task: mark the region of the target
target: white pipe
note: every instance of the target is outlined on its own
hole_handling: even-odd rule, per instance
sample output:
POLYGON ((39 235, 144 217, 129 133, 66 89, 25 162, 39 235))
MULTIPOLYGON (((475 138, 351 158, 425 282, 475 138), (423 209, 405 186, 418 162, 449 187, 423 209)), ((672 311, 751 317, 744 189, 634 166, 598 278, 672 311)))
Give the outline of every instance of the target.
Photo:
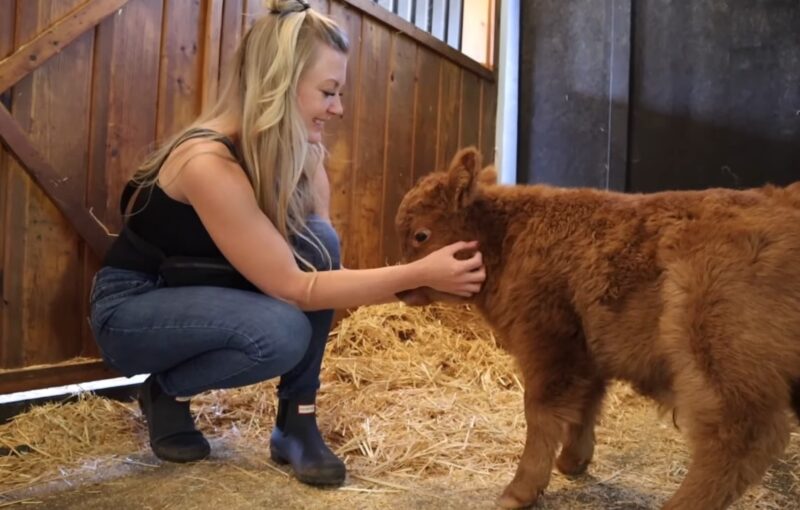
POLYGON ((140 383, 147 377, 147 373, 129 378, 123 377, 87 382, 56 387, 51 387, 38 390, 32 390, 0 395, 0 404, 7 404, 11 403, 50 397, 57 397, 114 387, 125 386, 140 383))
POLYGON ((517 180, 518 104, 519 58, 519 40, 520 0, 500 0, 500 32, 498 40, 499 45, 498 68, 498 86, 497 119, 495 145, 496 156, 495 161, 499 176, 499 182, 505 184, 515 184, 517 180))

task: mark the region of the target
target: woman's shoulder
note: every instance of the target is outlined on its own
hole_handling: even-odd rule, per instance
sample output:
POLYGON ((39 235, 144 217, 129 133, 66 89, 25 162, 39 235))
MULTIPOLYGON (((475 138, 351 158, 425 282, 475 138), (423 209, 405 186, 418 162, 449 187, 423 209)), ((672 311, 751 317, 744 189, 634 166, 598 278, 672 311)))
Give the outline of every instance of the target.
POLYGON ((158 178, 158 186, 173 199, 186 203, 190 202, 187 195, 187 188, 197 184, 203 185, 202 181, 221 182, 232 180, 249 185, 249 180, 239 160, 228 145, 222 140, 209 137, 195 137, 186 140, 176 146, 164 162, 158 178))

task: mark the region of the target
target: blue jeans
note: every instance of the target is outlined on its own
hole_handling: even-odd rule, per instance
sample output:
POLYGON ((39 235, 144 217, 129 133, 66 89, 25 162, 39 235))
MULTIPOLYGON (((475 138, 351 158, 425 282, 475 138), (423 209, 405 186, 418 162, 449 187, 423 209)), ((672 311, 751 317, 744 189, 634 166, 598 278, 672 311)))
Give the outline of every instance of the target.
MULTIPOLYGON (((128 377, 142 373, 154 374, 165 392, 174 396, 190 396, 207 390, 244 386, 280 376, 277 395, 282 399, 313 394, 318 390, 321 364, 333 317, 333 310, 306 312, 265 294, 228 288, 203 286, 164 287, 160 277, 140 272, 104 266, 96 275, 90 298, 92 330, 103 358, 109 366, 128 377)), ((332 225, 313 215, 306 225, 322 242, 329 252, 334 269, 338 269, 340 262, 339 239, 332 225)), ((318 269, 328 270, 328 261, 308 242, 298 238, 291 241, 298 253, 318 269)))

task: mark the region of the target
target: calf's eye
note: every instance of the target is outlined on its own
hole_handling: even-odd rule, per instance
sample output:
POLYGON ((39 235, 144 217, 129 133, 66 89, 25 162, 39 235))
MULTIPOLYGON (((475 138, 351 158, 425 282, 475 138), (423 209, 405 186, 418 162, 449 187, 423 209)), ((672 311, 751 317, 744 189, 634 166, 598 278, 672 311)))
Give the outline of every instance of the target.
POLYGON ((430 231, 427 229, 422 229, 417 231, 414 235, 414 240, 416 244, 420 244, 423 243, 429 239, 430 235, 430 231))

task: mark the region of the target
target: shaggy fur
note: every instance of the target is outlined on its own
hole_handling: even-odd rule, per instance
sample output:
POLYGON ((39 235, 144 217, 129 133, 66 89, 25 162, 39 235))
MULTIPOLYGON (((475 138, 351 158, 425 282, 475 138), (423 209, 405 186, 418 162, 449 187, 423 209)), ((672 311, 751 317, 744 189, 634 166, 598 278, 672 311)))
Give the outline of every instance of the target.
MULTIPOLYGON (((787 445, 791 427, 789 407, 800 417, 800 185, 740 191, 722 189, 644 194, 626 194, 588 189, 568 189, 543 186, 495 186, 480 176, 480 155, 472 148, 457 153, 448 171, 426 175, 404 198, 395 220, 406 258, 412 261, 456 240, 479 240, 488 278, 473 302, 496 331, 500 345, 516 358, 524 378, 527 439, 516 474, 498 501, 506 509, 533 505, 548 484, 553 463, 562 473, 577 474, 585 471, 594 451, 594 427, 607 384, 612 379, 625 380, 664 407, 675 409, 678 424, 694 451, 688 471, 678 491, 663 505, 666 510, 713 510, 726 508, 762 476, 787 445), (428 240, 417 235, 429 231, 428 240)), ((407 302, 420 304, 445 297, 427 288, 405 295, 407 302)))

